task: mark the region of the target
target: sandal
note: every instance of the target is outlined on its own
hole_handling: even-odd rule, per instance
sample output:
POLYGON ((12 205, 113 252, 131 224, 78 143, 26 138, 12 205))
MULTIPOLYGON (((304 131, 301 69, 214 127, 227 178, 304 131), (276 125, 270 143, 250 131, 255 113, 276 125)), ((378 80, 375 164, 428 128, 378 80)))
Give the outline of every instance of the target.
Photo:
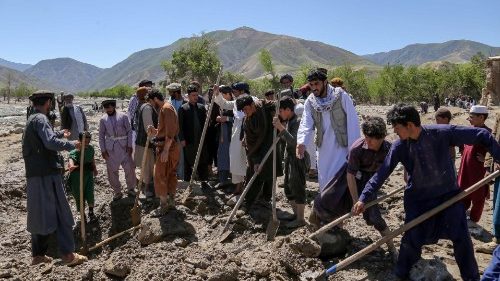
POLYGON ((45 255, 43 256, 35 256, 32 258, 32 262, 31 265, 37 265, 43 263, 50 263, 54 260, 52 258, 45 255))
POLYGON ((73 259, 69 262, 65 262, 65 266, 66 265, 70 267, 82 264, 87 261, 88 261, 88 258, 85 256, 81 255, 77 253, 73 253, 73 259))

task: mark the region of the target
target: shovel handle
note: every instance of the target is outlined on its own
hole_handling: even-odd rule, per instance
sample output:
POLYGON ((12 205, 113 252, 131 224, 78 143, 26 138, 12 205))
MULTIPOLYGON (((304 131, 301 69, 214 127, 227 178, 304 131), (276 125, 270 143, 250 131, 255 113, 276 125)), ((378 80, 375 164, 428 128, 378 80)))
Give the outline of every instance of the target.
MULTIPOLYGON (((346 219, 347 219, 353 216, 352 212, 350 212, 346 214, 325 225, 315 232, 308 236, 311 239, 315 237, 324 233, 335 226, 339 224, 346 219)), ((398 188, 397 188, 393 190, 389 193, 374 200, 366 204, 365 208, 367 209, 383 201, 393 195, 399 192, 405 188, 405 186, 402 187, 398 188)))
POLYGON ((84 191, 83 193, 84 187, 84 160, 86 141, 86 132, 84 131, 82 135, 81 145, 80 152, 80 163, 79 172, 80 174, 79 181, 80 188, 79 192, 80 196, 79 200, 80 208, 80 218, 81 236, 83 247, 84 248, 86 248, 86 237, 85 222, 84 215, 85 211, 84 198, 84 191))
MULTIPOLYGON (((223 231, 223 232, 227 231, 229 223, 234 216, 241 205, 245 196, 249 190, 256 178, 260 173, 263 165, 260 165, 259 166, 259 170, 255 171, 248 183, 246 184, 245 188, 239 198, 228 219, 225 224, 223 231)), ((269 157, 275 146, 279 140, 279 138, 282 134, 281 132, 273 141, 272 145, 266 153, 261 162, 263 164, 267 159, 269 157)))
POLYGON ((387 235, 358 252, 326 270, 325 273, 327 276, 333 274, 346 267, 355 261, 368 254, 395 237, 412 228, 452 205, 461 200, 500 175, 500 170, 497 170, 465 190, 461 192, 444 202, 440 205, 428 211, 406 224, 397 229, 392 231, 387 235))

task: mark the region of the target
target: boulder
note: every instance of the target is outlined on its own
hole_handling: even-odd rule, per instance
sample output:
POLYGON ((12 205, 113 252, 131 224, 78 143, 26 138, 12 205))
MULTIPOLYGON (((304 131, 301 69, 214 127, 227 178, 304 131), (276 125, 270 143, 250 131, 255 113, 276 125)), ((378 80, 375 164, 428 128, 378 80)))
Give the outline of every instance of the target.
POLYGON ((454 280, 452 276, 448 271, 444 263, 439 258, 435 257, 432 259, 420 259, 412 268, 410 272, 410 279, 417 281, 439 281, 454 280))
POLYGON ((103 271, 107 274, 117 277, 122 278, 124 278, 131 272, 129 262, 125 259, 114 256, 112 256, 112 257, 105 261, 103 271))
POLYGON ((182 237, 194 235, 196 232, 193 226, 189 222, 184 220, 180 217, 176 211, 171 211, 166 215, 160 218, 144 218, 142 223, 142 227, 138 235, 138 239, 141 245, 147 245, 158 242, 163 241, 165 237, 172 236, 178 236, 182 237))

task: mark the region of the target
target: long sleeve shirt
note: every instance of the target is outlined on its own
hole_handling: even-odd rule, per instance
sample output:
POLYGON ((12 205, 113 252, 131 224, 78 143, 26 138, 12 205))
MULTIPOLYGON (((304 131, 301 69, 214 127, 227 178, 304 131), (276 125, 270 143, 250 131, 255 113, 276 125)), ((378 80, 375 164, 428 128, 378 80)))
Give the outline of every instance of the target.
POLYGON ((399 140, 393 143, 389 152, 382 165, 374 176, 367 182, 359 199, 362 202, 366 203, 368 198, 373 198, 372 195, 376 193, 394 169, 398 163, 402 163, 408 173, 408 182, 405 191, 405 198, 416 200, 434 199, 453 191, 458 191, 458 188, 452 160, 449 156, 449 147, 467 144, 480 144, 486 147, 496 161, 500 159, 500 145, 487 130, 480 128, 467 127, 450 125, 430 125, 428 126, 422 126, 422 130, 417 140, 399 140))

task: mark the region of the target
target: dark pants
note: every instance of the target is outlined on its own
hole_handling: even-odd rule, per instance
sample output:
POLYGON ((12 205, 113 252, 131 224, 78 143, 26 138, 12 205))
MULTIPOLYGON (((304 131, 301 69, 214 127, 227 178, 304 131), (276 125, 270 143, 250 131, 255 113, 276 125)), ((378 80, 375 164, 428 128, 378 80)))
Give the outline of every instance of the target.
POLYGON ((306 204, 306 172, 307 168, 304 159, 298 159, 295 157, 289 157, 292 159, 285 159, 284 184, 284 191, 286 196, 288 200, 293 201, 297 204, 306 204))
MULTIPOLYGON (((261 192, 262 190, 261 198, 265 201, 269 202, 272 197, 272 177, 268 177, 267 175, 261 174, 257 175, 255 180, 249 189, 245 197, 245 204, 248 208, 253 204, 261 192)), ((250 180, 254 173, 253 169, 253 165, 250 165, 247 169, 247 173, 246 178, 248 182, 250 180)))
MULTIPOLYGON (((190 181, 196 156, 197 150, 197 146, 191 145, 187 145, 184 149, 184 181, 190 181)), ((208 180, 208 171, 207 156, 206 147, 202 148, 200 157, 197 169, 197 180, 204 181, 208 180)))
POLYGON ((224 184, 228 182, 229 181, 229 177, 230 173, 228 170, 218 170, 218 175, 219 183, 224 184))
MULTIPOLYGON (((434 244, 440 239, 450 239, 453 243, 454 255, 463 280, 479 280, 479 275, 477 263, 475 259, 473 247, 467 225, 464 206, 460 201, 404 233, 401 243, 399 256, 395 271, 396 275, 401 278, 406 278, 408 275, 412 266, 421 258, 421 250, 423 245, 434 244)), ((406 216, 405 223, 407 223, 429 210, 439 205, 454 195, 454 194, 435 199, 419 200, 413 200, 405 195, 404 204, 406 216)))
MULTIPOLYGON (((60 224, 55 232, 57 240, 59 251, 62 255, 66 255, 72 253, 75 248, 73 237, 72 226, 64 226, 60 224)), ((32 252, 32 256, 43 256, 47 253, 49 239, 51 234, 46 235, 32 234, 31 236, 32 252)))

